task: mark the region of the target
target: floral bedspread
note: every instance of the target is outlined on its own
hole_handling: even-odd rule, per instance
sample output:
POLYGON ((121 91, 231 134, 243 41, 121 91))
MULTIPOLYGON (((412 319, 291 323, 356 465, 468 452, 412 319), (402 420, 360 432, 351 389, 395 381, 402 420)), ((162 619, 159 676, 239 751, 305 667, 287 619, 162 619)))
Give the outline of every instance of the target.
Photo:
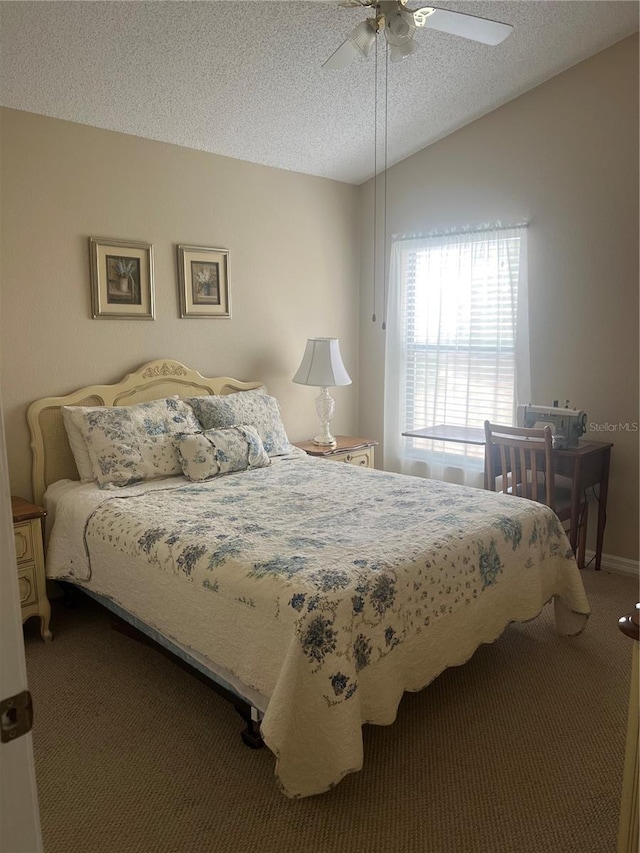
POLYGON ((484 491, 304 457, 194 485, 179 477, 107 493, 92 486, 79 487, 84 497, 74 502, 73 490, 59 504, 47 556, 47 575, 68 578, 108 596, 155 627, 213 659, 270 700, 261 726, 264 740, 277 757, 277 778, 287 796, 304 796, 323 792, 363 765, 361 723, 392 723, 404 690, 420 690, 448 666, 463 663, 481 643, 493 641, 510 622, 531 619, 556 595, 561 615, 584 614, 571 628, 558 627, 564 634, 581 630, 589 610, 580 575, 556 514, 540 504, 484 491))

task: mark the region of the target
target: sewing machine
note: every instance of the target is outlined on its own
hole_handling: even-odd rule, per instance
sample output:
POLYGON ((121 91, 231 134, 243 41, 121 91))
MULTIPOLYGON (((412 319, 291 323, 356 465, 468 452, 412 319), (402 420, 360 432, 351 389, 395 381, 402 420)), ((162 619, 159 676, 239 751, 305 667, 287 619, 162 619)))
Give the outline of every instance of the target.
POLYGON ((553 434, 554 448, 578 448, 578 440, 586 431, 587 416, 585 412, 569 408, 569 401, 565 401, 564 407, 558 406, 558 401, 554 401, 553 406, 533 405, 519 405, 517 409, 517 418, 518 426, 539 429, 549 425, 553 434))

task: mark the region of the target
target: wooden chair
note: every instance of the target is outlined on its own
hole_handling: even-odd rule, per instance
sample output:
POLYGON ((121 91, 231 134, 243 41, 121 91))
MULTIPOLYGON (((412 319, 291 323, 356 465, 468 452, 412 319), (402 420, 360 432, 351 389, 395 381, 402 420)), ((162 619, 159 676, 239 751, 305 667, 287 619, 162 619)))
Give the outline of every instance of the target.
MULTIPOLYGON (((501 480, 500 489, 504 493, 543 503, 550 507, 562 522, 571 521, 571 489, 558 483, 555 476, 551 428, 547 426, 542 429, 532 429, 498 425, 485 420, 485 488, 497 491, 497 478, 501 480)), ((579 567, 584 569, 588 512, 588 502, 582 501, 579 510, 577 561, 579 567)))

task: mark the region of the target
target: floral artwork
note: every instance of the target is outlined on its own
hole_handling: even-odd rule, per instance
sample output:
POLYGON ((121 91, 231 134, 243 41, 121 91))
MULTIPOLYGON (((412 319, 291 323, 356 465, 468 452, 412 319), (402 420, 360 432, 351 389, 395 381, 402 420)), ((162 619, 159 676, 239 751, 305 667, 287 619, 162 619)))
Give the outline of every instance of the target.
POLYGON ((230 304, 228 270, 228 251, 224 249, 188 246, 178 246, 178 267, 180 310, 180 318, 230 318, 230 304))
POLYGON ((153 249, 151 244, 113 239, 89 238, 90 260, 90 276, 92 313, 93 319, 154 319, 153 249))
POLYGON ((192 292, 193 303, 197 305, 220 305, 219 277, 219 263, 191 262, 192 292))
POLYGON ((140 259, 106 255, 107 267, 107 300, 108 304, 132 304, 141 305, 140 268, 140 259))

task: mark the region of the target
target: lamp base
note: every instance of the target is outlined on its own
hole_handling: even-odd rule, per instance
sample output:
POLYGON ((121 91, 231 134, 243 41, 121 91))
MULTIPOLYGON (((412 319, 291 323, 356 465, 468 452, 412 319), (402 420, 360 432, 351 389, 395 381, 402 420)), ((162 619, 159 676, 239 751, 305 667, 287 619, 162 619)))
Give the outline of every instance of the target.
POLYGON ((328 438, 319 435, 314 438, 313 441, 314 444, 320 446, 335 447, 337 444, 337 440, 330 433, 328 438))
POLYGON ((337 443, 335 437, 330 433, 329 424, 334 412, 335 404, 326 387, 322 387, 321 391, 316 400, 316 410, 321 423, 321 428, 320 432, 313 440, 315 445, 333 447, 337 443))

